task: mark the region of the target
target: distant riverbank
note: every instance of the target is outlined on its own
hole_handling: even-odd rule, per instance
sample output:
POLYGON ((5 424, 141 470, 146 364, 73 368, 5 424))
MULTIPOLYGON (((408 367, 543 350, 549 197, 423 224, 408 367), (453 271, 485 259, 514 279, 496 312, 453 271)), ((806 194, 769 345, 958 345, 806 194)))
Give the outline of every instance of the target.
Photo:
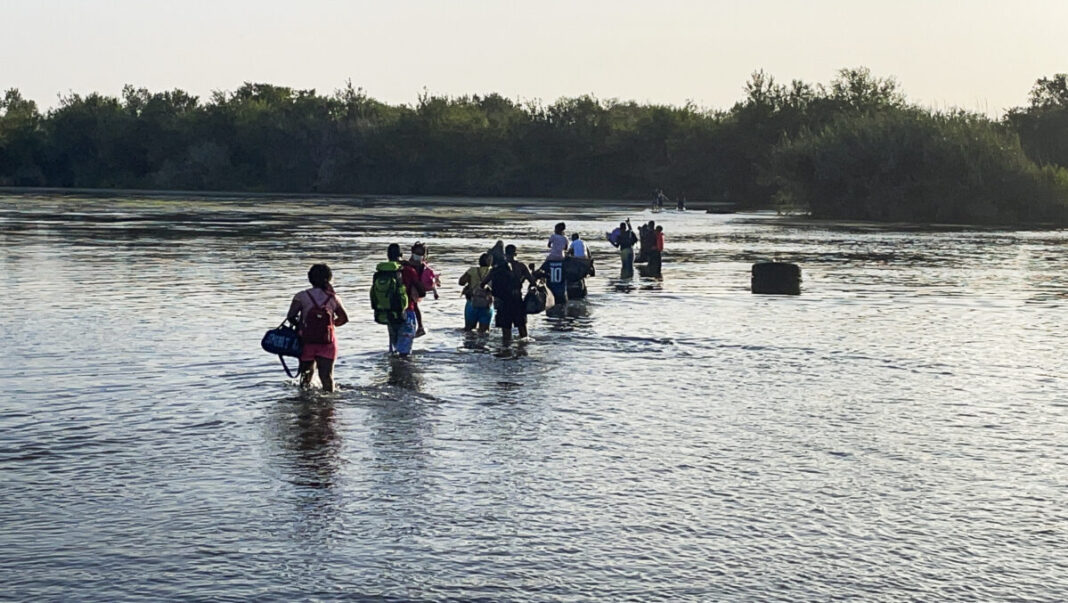
MULTIPOLYGON (((116 198, 126 201, 132 198, 171 200, 240 201, 259 200, 285 202, 292 201, 338 203, 357 206, 374 207, 389 204, 413 204, 429 206, 479 207, 498 206, 535 208, 539 206, 549 206, 554 211, 560 208, 571 208, 575 210, 617 210, 621 212, 643 212, 649 209, 649 203, 615 199, 595 199, 532 197, 467 197, 388 195, 369 195, 243 192, 237 191, 186 191, 174 190, 31 187, 0 187, 0 200, 5 196, 28 197, 84 197, 98 199, 116 198)), ((966 230, 989 231, 1021 228, 1020 224, 955 223, 830 219, 814 217, 804 212, 777 212, 772 209, 742 211, 721 203, 688 203, 686 213, 693 215, 709 213, 736 214, 744 221, 773 221, 782 226, 811 227, 862 232, 897 231, 955 231, 966 230)), ((1026 224, 1021 227, 1039 230, 1061 229, 1062 225, 1050 222, 1026 224)), ((655 220, 655 214, 650 211, 650 217, 655 220)), ((674 209, 665 209, 671 213, 676 213, 674 209)))
MULTIPOLYGON (((232 199, 255 199, 285 201, 290 200, 345 202, 368 205, 393 202, 398 203, 427 203, 472 206, 491 204, 522 206, 533 206, 550 203, 554 206, 640 211, 649 208, 650 203, 620 199, 503 196, 489 197, 477 197, 434 195, 378 195, 215 191, 97 188, 25 187, 0 187, 0 195, 9 195, 25 197, 44 196, 108 198, 125 198, 136 197, 184 200, 195 199, 219 200, 232 199)), ((734 212, 734 207, 720 203, 708 203, 694 202, 687 205, 687 211, 702 213, 713 208, 729 213, 734 212)), ((669 207, 666 211, 675 211, 669 207)))
POLYGON ((866 68, 844 69, 829 84, 779 83, 760 70, 745 84, 746 98, 724 112, 583 97, 561 99, 551 104, 517 102, 498 96, 422 97, 415 106, 383 104, 351 86, 328 96, 271 84, 247 83, 231 93, 218 93, 205 102, 180 90, 157 92, 127 87, 121 97, 72 94, 44 115, 16 90, 8 90, 0 103, 0 185, 56 191, 88 189, 159 195, 188 190, 200 195, 254 194, 296 198, 468 197, 489 198, 619 199, 638 204, 650 202, 658 188, 696 211, 715 203, 746 209, 801 210, 821 218, 890 222, 1016 224, 1068 224, 1068 103, 1063 75, 1036 81, 1030 106, 1010 110, 1003 121, 958 110, 936 111, 909 103, 893 78, 874 77, 866 68))

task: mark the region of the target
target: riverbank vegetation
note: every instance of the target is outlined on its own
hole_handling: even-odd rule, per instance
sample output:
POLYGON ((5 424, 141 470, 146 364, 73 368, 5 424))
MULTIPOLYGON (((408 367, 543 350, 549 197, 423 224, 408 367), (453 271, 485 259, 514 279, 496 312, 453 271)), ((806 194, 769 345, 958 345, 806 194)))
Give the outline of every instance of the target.
POLYGON ((777 207, 834 219, 1003 223, 1068 223, 1068 87, 1065 74, 1037 80, 1029 106, 1011 109, 1002 121, 962 111, 934 111, 909 104, 894 80, 874 77, 865 69, 846 69, 828 84, 780 83, 759 71, 745 85, 745 99, 722 111, 599 100, 587 96, 544 103, 514 101, 496 95, 450 98, 423 93, 415 105, 388 105, 350 86, 329 95, 265 84, 246 83, 234 92, 217 92, 205 101, 179 90, 158 93, 127 86, 119 99, 95 93, 64 96, 57 107, 43 113, 16 90, 8 90, 0 101, 0 186, 221 190, 255 192, 593 197, 648 199, 656 187, 698 202, 727 202, 742 208, 777 207))

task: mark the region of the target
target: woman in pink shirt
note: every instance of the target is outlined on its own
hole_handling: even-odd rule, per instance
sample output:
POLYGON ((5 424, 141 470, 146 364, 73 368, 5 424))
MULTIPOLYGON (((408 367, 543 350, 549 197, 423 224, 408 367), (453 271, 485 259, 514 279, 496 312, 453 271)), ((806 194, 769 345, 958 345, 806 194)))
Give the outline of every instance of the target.
POLYGON ((305 387, 310 384, 316 365, 324 391, 334 391, 333 369, 338 350, 335 328, 348 322, 347 314, 340 299, 334 291, 332 285, 332 272, 326 264, 315 264, 309 269, 308 278, 313 287, 297 293, 292 300, 287 319, 298 328, 302 339, 302 353, 299 367, 301 387, 305 387))

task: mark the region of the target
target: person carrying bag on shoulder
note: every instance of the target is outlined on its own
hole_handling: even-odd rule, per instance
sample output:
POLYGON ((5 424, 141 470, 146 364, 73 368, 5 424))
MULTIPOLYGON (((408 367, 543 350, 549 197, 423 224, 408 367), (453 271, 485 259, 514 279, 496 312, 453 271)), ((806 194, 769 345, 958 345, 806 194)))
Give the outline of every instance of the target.
POLYGON ((301 387, 310 386, 316 367, 324 391, 334 391, 333 369, 338 353, 336 328, 348 323, 348 316, 342 303, 332 287, 332 272, 326 264, 315 264, 309 269, 308 278, 313 287, 297 293, 292 300, 286 319, 297 327, 303 344, 299 368, 301 387))

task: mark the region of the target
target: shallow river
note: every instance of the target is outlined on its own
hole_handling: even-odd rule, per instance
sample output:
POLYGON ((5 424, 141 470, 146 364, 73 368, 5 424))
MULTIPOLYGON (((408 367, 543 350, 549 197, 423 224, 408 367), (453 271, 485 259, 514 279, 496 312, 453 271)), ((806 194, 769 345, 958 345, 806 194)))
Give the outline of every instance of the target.
POLYGON ((1068 393, 1064 356, 1068 325, 1068 232, 993 230, 910 231, 811 224, 758 214, 659 213, 587 203, 452 199, 357 200, 0 197, 0 341, 0 599, 7 600, 706 600, 1064 600, 1068 595, 1068 393), (496 238, 519 244, 521 260, 540 261, 551 226, 561 219, 588 238, 601 261, 587 302, 570 306, 565 318, 532 318, 531 341, 502 348, 498 338, 464 337, 458 278, 496 238), (263 331, 278 324, 313 261, 326 261, 354 321, 340 329, 339 393, 302 392, 285 377, 277 359, 258 349, 263 331), (410 361, 389 359, 385 329, 373 323, 367 301, 371 273, 390 242, 408 244, 427 241, 432 264, 446 276, 441 299, 422 304, 428 329, 410 361), (664 224, 667 244, 663 279, 622 279, 602 233, 625 217, 664 224), (797 262, 805 272, 801 297, 754 296, 748 292, 750 263, 772 258, 797 262))

